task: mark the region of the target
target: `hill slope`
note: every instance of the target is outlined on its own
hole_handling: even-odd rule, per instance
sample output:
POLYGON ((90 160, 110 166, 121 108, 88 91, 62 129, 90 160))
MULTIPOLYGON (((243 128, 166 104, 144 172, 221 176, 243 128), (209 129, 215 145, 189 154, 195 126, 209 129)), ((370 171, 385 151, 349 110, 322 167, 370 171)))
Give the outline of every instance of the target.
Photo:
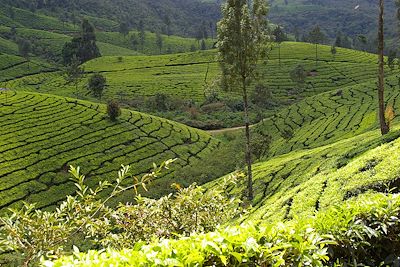
MULTIPOLYGON (((83 166, 83 172, 87 173, 91 184, 106 179, 113 180, 121 164, 131 165, 135 175, 147 172, 154 162, 159 163, 170 158, 178 158, 177 166, 187 164, 194 158, 198 158, 211 149, 218 145, 218 142, 205 133, 170 121, 135 112, 124 110, 121 118, 115 123, 108 121, 103 105, 46 95, 20 92, 2 91, 0 95, 0 193, 0 210, 23 201, 38 202, 38 207, 48 207, 74 192, 74 186, 69 182, 68 165, 83 166)), ((159 195, 167 189, 172 182, 165 176, 152 185, 152 194, 159 195)))
MULTIPOLYGON (((269 133, 272 137, 269 159, 254 165, 254 179, 253 184, 255 192, 254 207, 243 220, 270 221, 291 219, 296 216, 311 215, 316 211, 330 207, 350 198, 362 194, 370 190, 382 192, 397 190, 399 185, 398 172, 400 168, 398 161, 400 144, 399 117, 394 118, 392 132, 386 136, 381 137, 377 120, 377 96, 375 82, 367 82, 343 88, 340 94, 333 92, 327 92, 307 98, 279 112, 274 116, 256 126, 269 133)), ((397 77, 388 77, 386 83, 386 103, 396 110, 400 110, 400 104, 398 100, 400 93, 397 77)), ((243 186, 233 189, 231 193, 240 194, 246 188, 243 180, 243 186)))

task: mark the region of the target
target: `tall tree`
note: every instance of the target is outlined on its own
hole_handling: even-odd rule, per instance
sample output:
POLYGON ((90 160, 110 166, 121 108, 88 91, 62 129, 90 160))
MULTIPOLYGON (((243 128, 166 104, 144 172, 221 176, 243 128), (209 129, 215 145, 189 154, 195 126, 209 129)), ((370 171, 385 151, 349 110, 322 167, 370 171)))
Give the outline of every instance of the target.
POLYGON ((315 44, 315 53, 316 67, 318 67, 318 44, 320 44, 325 41, 325 36, 318 25, 317 24, 309 33, 308 38, 311 43, 315 44))
POLYGON ((397 53, 396 50, 391 49, 388 54, 387 63, 388 67, 393 71, 395 66, 395 61, 397 57, 397 53))
POLYGON ((383 135, 387 134, 390 130, 388 125, 385 119, 385 113, 384 90, 384 0, 379 0, 379 6, 378 29, 378 56, 379 60, 378 75, 378 94, 379 104, 378 102, 379 109, 378 113, 379 117, 381 133, 383 135))
POLYGON ((80 66, 80 60, 74 55, 71 60, 70 64, 68 64, 65 71, 65 75, 64 77, 67 83, 73 83, 75 87, 75 94, 77 94, 78 90, 78 86, 80 81, 82 80, 84 73, 84 68, 80 66))
POLYGON ((163 41, 162 35, 158 32, 156 34, 156 46, 158 47, 160 54, 162 53, 163 41))
POLYGON ((260 59, 265 57, 266 49, 266 44, 269 39, 267 28, 267 22, 266 17, 268 13, 268 9, 265 0, 253 0, 251 5, 245 0, 227 0, 222 9, 223 18, 218 24, 218 41, 217 46, 219 50, 220 64, 222 71, 222 83, 226 89, 241 91, 244 105, 245 133, 246 138, 245 157, 247 168, 247 191, 249 200, 253 200, 252 171, 251 143, 250 130, 248 95, 248 88, 251 82, 256 76, 257 64, 260 59))
POLYGON ((125 38, 129 33, 129 27, 127 23, 126 22, 122 22, 121 24, 120 22, 119 29, 119 33, 121 33, 125 38))
POLYGON ((137 50, 139 42, 138 37, 136 33, 133 33, 130 37, 130 42, 132 49, 137 50))
POLYGON ((140 20, 139 23, 139 28, 138 26, 139 34, 139 40, 142 51, 144 48, 145 41, 146 35, 144 27, 144 23, 143 20, 140 20))
POLYGON ((19 55, 25 59, 28 63, 28 68, 30 68, 30 63, 29 65, 30 59, 30 55, 29 57, 31 50, 31 46, 30 41, 29 41, 25 39, 19 39, 18 42, 18 47, 19 55))
POLYGON ((338 31, 336 35, 335 41, 334 44, 335 47, 343 47, 342 44, 342 39, 343 37, 341 31, 338 31))
POLYGON ((202 39, 200 47, 201 50, 207 50, 207 46, 205 41, 206 40, 202 39))
POLYGON ((366 50, 368 41, 366 36, 364 35, 358 35, 356 41, 357 39, 358 47, 360 50, 365 52, 366 50))
POLYGON ((281 27, 279 26, 277 26, 273 31, 272 33, 274 37, 275 41, 278 45, 278 51, 279 65, 281 68, 281 43, 285 41, 287 41, 287 37, 285 33, 281 27))

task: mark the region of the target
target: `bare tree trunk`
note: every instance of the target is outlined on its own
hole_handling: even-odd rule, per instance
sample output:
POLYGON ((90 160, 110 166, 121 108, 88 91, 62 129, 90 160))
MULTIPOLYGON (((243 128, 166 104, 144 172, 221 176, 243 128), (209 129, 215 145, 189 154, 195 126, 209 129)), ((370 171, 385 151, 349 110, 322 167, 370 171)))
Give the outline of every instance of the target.
POLYGON ((250 124, 248 110, 248 100, 247 91, 246 78, 243 77, 242 79, 243 99, 244 103, 245 119, 245 129, 246 143, 245 158, 247 166, 248 186, 247 184, 248 194, 248 200, 252 202, 254 195, 253 197, 252 170, 251 148, 250 137, 250 124))
POLYGON ((378 86, 379 111, 379 115, 380 127, 382 135, 386 135, 389 131, 389 127, 385 120, 385 113, 384 90, 384 28, 384 0, 380 0, 379 4, 380 6, 378 24, 379 22, 378 37, 378 47, 379 63, 378 86))
POLYGON ((279 47, 279 53, 278 51, 279 55, 279 66, 281 69, 281 43, 277 44, 279 45, 278 49, 279 47))

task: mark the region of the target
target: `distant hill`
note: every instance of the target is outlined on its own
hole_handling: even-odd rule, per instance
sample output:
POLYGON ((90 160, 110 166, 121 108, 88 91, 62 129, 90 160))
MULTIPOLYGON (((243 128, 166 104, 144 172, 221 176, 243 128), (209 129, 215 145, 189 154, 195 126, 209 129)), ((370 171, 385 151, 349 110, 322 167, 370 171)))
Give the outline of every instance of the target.
POLYGON ((97 19, 96 26, 100 26, 105 30, 116 30, 120 22, 125 22, 133 28, 138 28, 142 20, 145 30, 157 31, 184 36, 195 36, 199 29, 204 24, 209 31, 210 25, 214 25, 219 18, 220 12, 219 4, 194 0, 88 0, 47 0, 49 1, 39 0, 32 1, 24 0, 4 0, 2 3, 21 8, 54 16, 62 19, 66 21, 72 22, 81 16, 90 16, 97 19))
MULTIPOLYGON (((354 37, 361 34, 365 35, 372 41, 376 39, 378 11, 377 2, 379 1, 363 0, 276 0, 271 0, 270 21, 284 26, 289 32, 294 33, 296 27, 300 34, 306 34, 310 29, 316 25, 320 26, 330 38, 334 38, 339 30, 350 37, 354 37)), ((386 30, 388 39, 393 39, 397 34, 396 8, 393 1, 385 1, 386 15, 386 30)))

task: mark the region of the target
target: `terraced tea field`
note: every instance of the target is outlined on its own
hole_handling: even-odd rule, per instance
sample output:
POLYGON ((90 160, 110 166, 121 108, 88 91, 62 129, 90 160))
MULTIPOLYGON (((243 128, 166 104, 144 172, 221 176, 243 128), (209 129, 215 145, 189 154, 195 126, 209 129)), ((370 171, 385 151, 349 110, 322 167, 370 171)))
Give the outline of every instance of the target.
MULTIPOLYGON (((192 53, 156 56, 124 56, 121 61, 116 57, 104 57, 93 60, 85 64, 87 75, 97 72, 102 73, 107 79, 107 87, 105 91, 104 99, 117 98, 123 102, 139 96, 151 96, 157 93, 163 93, 185 99, 200 101, 204 99, 205 76, 210 84, 219 74, 219 67, 216 61, 216 51, 211 50, 192 53)), ((328 91, 340 89, 344 87, 368 81, 376 74, 376 56, 366 53, 345 49, 338 48, 338 53, 333 57, 328 46, 319 46, 319 61, 317 66, 314 59, 314 46, 310 44, 286 42, 281 45, 281 65, 278 59, 278 48, 274 47, 266 64, 260 64, 261 78, 261 83, 268 85, 278 106, 287 105, 302 98, 328 91), (290 73, 297 64, 302 64, 309 73, 304 91, 300 92, 293 90, 295 85, 290 78, 290 73)), ((50 93, 65 96, 73 96, 93 101, 85 87, 86 79, 83 80, 77 93, 73 86, 67 86, 60 73, 55 73, 51 75, 38 75, 15 80, 9 85, 16 90, 29 90, 50 93)), ((227 92, 220 92, 222 96, 227 92)))
MULTIPOLYGON (((342 139, 352 137, 375 129, 378 125, 376 108, 378 103, 375 83, 371 82, 356 84, 337 91, 327 92, 305 99, 282 110, 266 120, 258 126, 266 129, 271 135, 275 137, 275 141, 271 149, 271 156, 284 154, 295 150, 313 148, 335 142, 342 139)), ((399 100, 400 90, 397 77, 393 77, 386 79, 386 96, 387 104, 393 106, 395 110, 400 110, 400 105, 399 100)))
POLYGON ((49 72, 53 72, 57 70, 55 67, 49 64, 44 61, 39 59, 35 59, 28 61, 21 57, 14 55, 0 54, 0 87, 8 87, 10 81, 22 77, 26 78, 30 76, 34 76, 40 73, 40 75, 45 75, 49 73, 49 72))
MULTIPOLYGON (((22 201, 37 202, 39 207, 48 207, 63 199, 65 195, 74 192, 74 187, 69 180, 68 165, 82 166, 82 172, 87 174, 92 185, 100 180, 114 180, 121 164, 130 164, 134 173, 138 175, 149 170, 153 162, 157 163, 172 158, 178 158, 176 166, 188 164, 192 159, 201 157, 206 153, 217 146, 218 142, 205 133, 170 121, 123 109, 122 115, 116 123, 108 121, 104 106, 97 104, 41 94, 9 91, 1 91, 0 99, 0 210, 10 206, 16 205, 22 201)), ((157 195, 168 189, 172 182, 168 174, 151 184, 151 193, 157 195)))

